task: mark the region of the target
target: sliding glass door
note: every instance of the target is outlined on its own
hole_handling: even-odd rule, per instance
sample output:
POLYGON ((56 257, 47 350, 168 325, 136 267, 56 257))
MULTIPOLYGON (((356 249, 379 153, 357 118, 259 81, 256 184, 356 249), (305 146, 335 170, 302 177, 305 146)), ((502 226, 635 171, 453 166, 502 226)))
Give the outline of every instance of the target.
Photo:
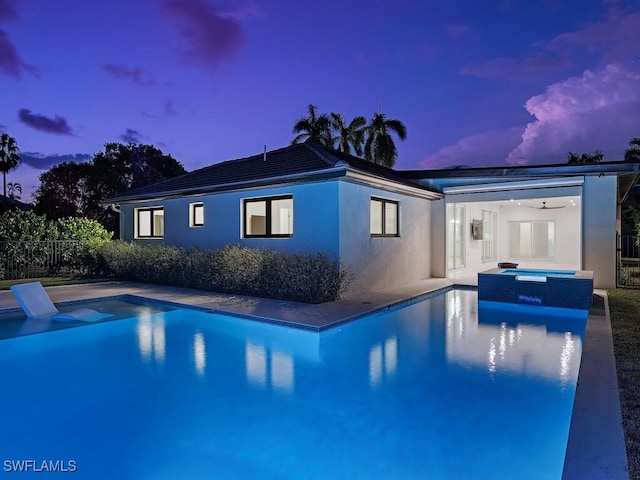
POLYGON ((458 204, 447 204, 447 266, 448 270, 461 268, 465 266, 465 206, 458 204))
POLYGON ((496 261, 497 257, 497 213, 492 211, 482 210, 482 229, 483 233, 482 244, 482 262, 496 261))

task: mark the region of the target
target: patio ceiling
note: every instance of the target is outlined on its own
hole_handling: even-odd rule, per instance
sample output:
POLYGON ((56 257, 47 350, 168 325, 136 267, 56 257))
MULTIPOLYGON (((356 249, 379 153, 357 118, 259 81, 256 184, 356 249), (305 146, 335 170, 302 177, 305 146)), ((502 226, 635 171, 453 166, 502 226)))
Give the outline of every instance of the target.
POLYGON ((534 208, 539 208, 543 206, 542 202, 546 202, 546 206, 550 208, 556 207, 579 208, 581 204, 581 198, 578 196, 562 196, 558 197, 547 197, 537 198, 515 199, 480 202, 505 207, 518 207, 518 206, 534 208))

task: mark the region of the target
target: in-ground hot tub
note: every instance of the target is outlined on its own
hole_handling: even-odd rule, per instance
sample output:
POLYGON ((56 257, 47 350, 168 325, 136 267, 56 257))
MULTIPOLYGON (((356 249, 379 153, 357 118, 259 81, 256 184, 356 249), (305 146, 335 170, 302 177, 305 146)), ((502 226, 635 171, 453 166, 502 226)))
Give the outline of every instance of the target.
POLYGON ((478 299, 489 301, 580 309, 586 310, 590 308, 593 296, 593 271, 547 270, 508 268, 495 268, 478 274, 478 299))

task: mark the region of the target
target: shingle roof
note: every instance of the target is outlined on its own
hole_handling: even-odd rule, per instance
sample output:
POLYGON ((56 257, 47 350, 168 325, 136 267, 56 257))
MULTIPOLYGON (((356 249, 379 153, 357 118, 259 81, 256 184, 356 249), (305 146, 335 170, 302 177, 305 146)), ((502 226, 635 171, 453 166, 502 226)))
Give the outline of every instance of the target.
POLYGON ((422 189, 426 189, 403 177, 393 170, 310 142, 289 146, 250 157, 221 162, 169 179, 104 198, 106 202, 141 199, 170 194, 176 194, 188 192, 193 193, 215 190, 234 185, 250 184, 254 182, 263 182, 278 178, 328 170, 345 164, 352 168, 399 183, 422 189))
POLYGON ((6 197, 0 193, 0 205, 5 204, 9 207, 16 207, 22 210, 27 210, 34 209, 32 205, 22 202, 14 198, 10 197, 6 197))

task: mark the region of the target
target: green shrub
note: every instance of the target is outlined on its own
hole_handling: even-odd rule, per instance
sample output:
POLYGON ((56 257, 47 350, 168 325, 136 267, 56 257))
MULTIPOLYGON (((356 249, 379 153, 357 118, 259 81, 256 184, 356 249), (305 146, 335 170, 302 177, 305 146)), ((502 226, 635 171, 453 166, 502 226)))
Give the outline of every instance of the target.
POLYGON ((62 263, 60 264, 77 271, 83 271, 87 273, 95 273, 98 269, 97 254, 100 247, 111 240, 113 233, 106 230, 98 221, 82 218, 78 218, 68 217, 50 222, 49 227, 48 239, 77 241, 77 244, 71 244, 66 248, 62 250, 62 263))
POLYGON ((70 218, 48 221, 44 215, 37 215, 32 212, 13 209, 0 214, 0 241, 4 241, 0 254, 0 278, 6 278, 7 272, 14 278, 21 278, 29 271, 41 271, 43 275, 57 275, 63 270, 85 273, 95 273, 97 269, 97 252, 99 247, 111 239, 112 233, 107 231, 96 221, 83 218, 70 218), (53 242, 66 239, 71 242, 53 242))
POLYGON ((38 215, 29 210, 25 211, 17 209, 11 209, 0 214, 0 241, 35 241, 48 240, 47 235, 48 231, 46 217, 38 215))
POLYGON ((629 284, 631 275, 630 273, 630 269, 619 264, 618 269, 618 285, 625 285, 629 284))
POLYGON ((312 252, 293 254, 234 246, 228 246, 221 249, 202 251, 196 249, 188 250, 167 246, 142 246, 137 244, 115 241, 103 245, 99 250, 100 264, 105 274, 122 279, 177 286, 219 292, 312 303, 319 303, 338 299, 347 287, 348 275, 338 260, 322 253, 312 252))

